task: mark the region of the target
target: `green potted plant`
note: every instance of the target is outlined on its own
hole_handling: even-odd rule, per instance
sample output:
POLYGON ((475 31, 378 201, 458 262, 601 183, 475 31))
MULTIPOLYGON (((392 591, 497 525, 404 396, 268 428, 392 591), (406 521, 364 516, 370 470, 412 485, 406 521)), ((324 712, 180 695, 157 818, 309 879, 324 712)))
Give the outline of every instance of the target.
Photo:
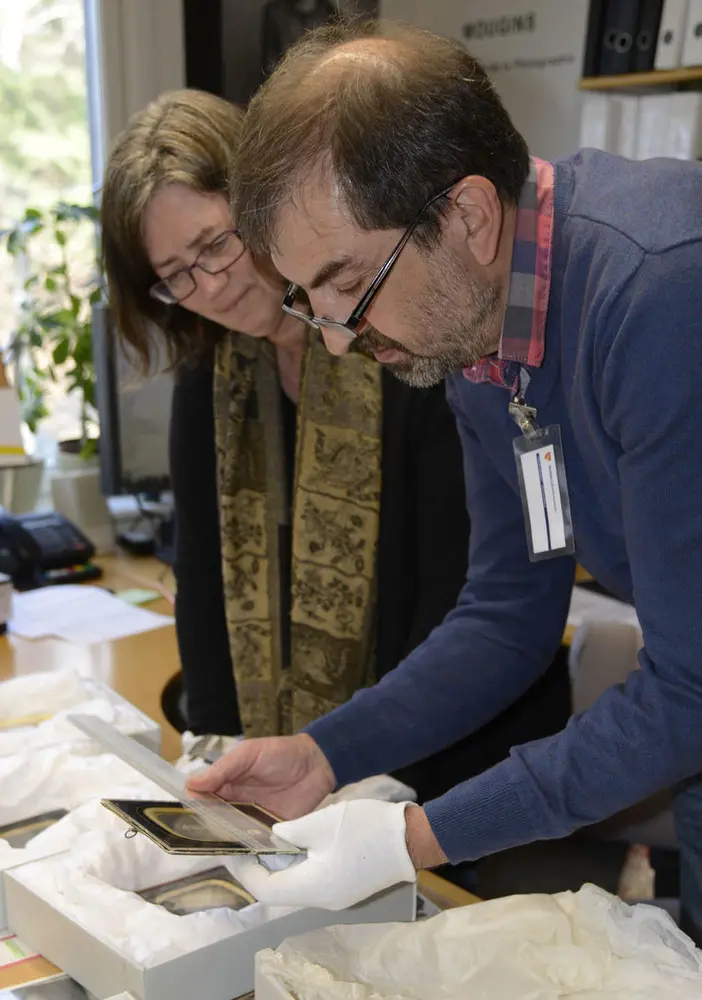
POLYGON ((95 207, 60 202, 48 209, 28 208, 17 224, 0 235, 8 252, 16 261, 16 269, 21 285, 19 320, 8 345, 8 358, 14 370, 14 382, 22 404, 23 418, 31 431, 35 432, 40 422, 48 415, 52 384, 67 394, 77 393, 79 401, 79 437, 59 443, 59 453, 87 459, 97 451, 97 414, 95 398, 95 376, 92 342, 91 306, 102 297, 94 227, 99 213, 95 207))

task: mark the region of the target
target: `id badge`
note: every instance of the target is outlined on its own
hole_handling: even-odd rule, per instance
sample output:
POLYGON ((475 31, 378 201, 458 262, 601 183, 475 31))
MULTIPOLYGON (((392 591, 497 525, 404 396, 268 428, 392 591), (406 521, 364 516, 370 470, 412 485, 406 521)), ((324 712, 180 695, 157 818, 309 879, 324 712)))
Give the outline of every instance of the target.
POLYGON ((524 515, 530 561, 534 562, 565 555, 572 554, 575 548, 572 520, 563 455, 560 428, 557 424, 542 428, 535 428, 529 436, 519 435, 513 442, 520 492, 524 515))

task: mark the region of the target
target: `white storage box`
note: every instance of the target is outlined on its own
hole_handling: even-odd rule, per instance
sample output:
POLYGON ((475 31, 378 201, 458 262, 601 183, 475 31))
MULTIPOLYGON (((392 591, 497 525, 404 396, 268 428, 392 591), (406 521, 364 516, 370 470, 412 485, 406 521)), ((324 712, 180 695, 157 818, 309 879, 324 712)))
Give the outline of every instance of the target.
MULTIPOLYGON (((8 926, 100 1000, 126 990, 141 1000, 192 1000, 195 996, 213 1000, 231 1000, 253 990, 255 953, 261 949, 277 947, 285 938, 334 924, 412 921, 415 911, 415 885, 404 884, 341 913, 314 909, 267 911, 258 903, 242 911, 221 910, 176 917, 124 891, 92 879, 93 917, 82 903, 92 893, 76 887, 75 870, 63 869, 68 853, 18 866, 4 873, 8 926), (174 954, 169 942, 155 957, 134 958, 134 938, 144 926, 138 940, 139 951, 146 954, 156 939, 164 940, 163 928, 175 927, 173 921, 190 921, 179 926, 179 945, 194 949, 174 954), (111 934, 103 930, 102 920, 110 921, 120 930, 111 934), (158 915, 158 933, 151 933, 149 920, 158 915), (56 894, 56 884, 63 879, 64 895, 56 894), (137 920, 130 916, 136 898, 138 910, 137 920), (56 903, 62 898, 66 900, 64 913, 56 903), (242 929, 242 913, 251 926, 242 929), (117 944, 115 934, 130 945, 117 944), (209 935, 210 943, 200 944, 209 935), (200 935, 206 925, 208 934, 200 935)), ((224 859, 170 858, 144 838, 138 838, 149 856, 153 882, 160 882, 168 864, 174 878, 186 875, 190 864, 195 873, 224 859)), ((115 863, 124 884, 126 847, 136 841, 111 840, 111 851, 124 856, 115 863)))
MULTIPOLYGON (((99 798, 104 795, 122 798, 161 797, 160 791, 139 773, 112 754, 81 754, 69 746, 49 747, 0 758, 0 873, 8 868, 70 849, 78 849, 102 827, 106 827, 111 818, 99 804, 99 798), (51 814, 65 812, 66 816, 54 820, 51 814), (80 808, 92 802, 94 807, 88 811, 80 808)), ((6 927, 4 885, 0 878, 0 927, 6 927)))
POLYGON ((92 677, 85 677, 72 670, 56 670, 16 677, 0 684, 0 757, 33 748, 69 743, 90 747, 90 752, 100 753, 101 749, 67 720, 66 715, 72 712, 97 716, 159 754, 161 746, 161 734, 159 725, 106 685, 92 677))

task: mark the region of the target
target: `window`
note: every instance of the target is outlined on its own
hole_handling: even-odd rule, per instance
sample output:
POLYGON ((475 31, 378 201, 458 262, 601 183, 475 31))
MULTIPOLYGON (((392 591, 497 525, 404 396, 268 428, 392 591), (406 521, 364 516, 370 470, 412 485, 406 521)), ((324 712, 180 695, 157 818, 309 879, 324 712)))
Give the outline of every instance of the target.
MULTIPOLYGON (((90 147, 87 101, 84 0, 9 0, 0 4, 0 228, 5 229, 16 223, 30 205, 43 210, 61 200, 85 205, 92 203, 90 147)), ((59 383, 47 387, 48 416, 41 421, 37 437, 37 452, 48 456, 58 440, 77 436, 79 400, 59 383)), ((3 248, 0 260, 0 346, 5 347, 16 322, 24 278, 22 259, 7 257, 3 248)), ((89 276, 93 269, 94 247, 89 236, 74 251, 79 278, 89 276)), ((50 261, 55 248, 48 243, 36 249, 50 261)))

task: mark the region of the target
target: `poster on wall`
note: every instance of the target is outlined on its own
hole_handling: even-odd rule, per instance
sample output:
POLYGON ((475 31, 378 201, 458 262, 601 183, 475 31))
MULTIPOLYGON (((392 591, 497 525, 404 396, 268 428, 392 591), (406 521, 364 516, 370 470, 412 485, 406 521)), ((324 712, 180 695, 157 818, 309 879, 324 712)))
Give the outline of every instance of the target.
POLYGON ((224 0, 222 8, 222 40, 224 59, 223 96, 235 103, 245 105, 288 48, 308 30, 321 25, 338 16, 376 16, 378 0, 244 0, 224 0))
POLYGON ((533 154, 546 159, 553 159, 573 153, 578 147, 581 99, 577 89, 587 29, 588 0, 534 0, 521 5, 518 0, 431 0, 380 0, 380 16, 409 22, 459 40, 486 68, 517 127, 525 137, 533 154))

